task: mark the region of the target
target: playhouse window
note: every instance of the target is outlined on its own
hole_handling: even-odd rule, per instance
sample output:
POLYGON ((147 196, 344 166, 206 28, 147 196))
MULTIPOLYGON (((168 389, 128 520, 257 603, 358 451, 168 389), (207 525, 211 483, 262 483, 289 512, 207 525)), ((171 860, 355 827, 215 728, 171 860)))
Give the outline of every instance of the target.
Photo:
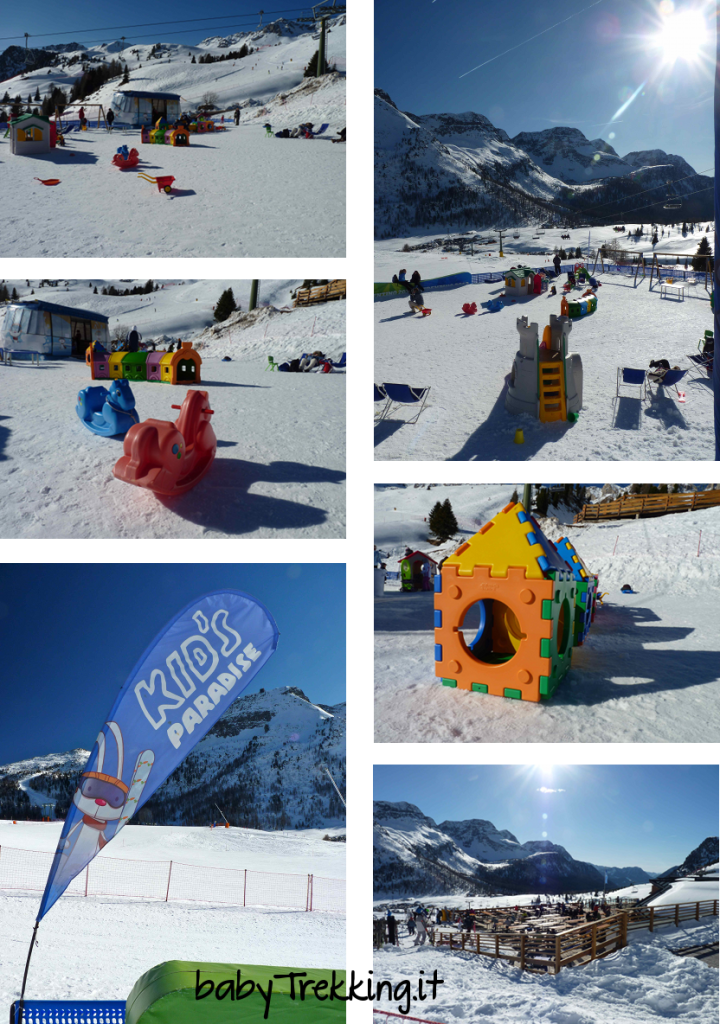
POLYGON ((526 638, 513 611, 501 601, 494 599, 487 599, 473 603, 465 612, 459 630, 463 645, 471 657, 484 664, 502 664, 512 659, 517 651, 522 640, 526 638))

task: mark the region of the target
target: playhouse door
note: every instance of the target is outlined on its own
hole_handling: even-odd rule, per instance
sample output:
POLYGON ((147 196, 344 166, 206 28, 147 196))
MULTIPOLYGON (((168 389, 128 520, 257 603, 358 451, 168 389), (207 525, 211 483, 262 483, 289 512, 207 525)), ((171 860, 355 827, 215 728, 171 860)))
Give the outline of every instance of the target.
POLYGON ((72 356, 84 359, 86 350, 93 340, 92 335, 91 322, 89 321, 72 318, 71 323, 72 349, 72 356))
POLYGON ((196 366, 194 360, 188 359, 180 361, 177 368, 177 374, 176 378, 178 382, 194 382, 196 379, 196 366))

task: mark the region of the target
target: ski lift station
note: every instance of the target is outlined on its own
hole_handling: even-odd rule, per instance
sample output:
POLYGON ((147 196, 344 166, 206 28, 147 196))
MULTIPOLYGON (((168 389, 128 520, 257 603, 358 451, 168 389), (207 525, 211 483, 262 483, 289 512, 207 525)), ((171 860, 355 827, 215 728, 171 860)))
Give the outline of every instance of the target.
POLYGON ((124 89, 113 94, 111 106, 117 121, 137 127, 141 125, 154 124, 161 118, 171 123, 178 119, 181 113, 180 104, 181 98, 179 94, 160 92, 140 91, 129 89, 124 89))
POLYGON ((16 302, 6 305, 4 318, 0 320, 0 350, 12 353, 13 357, 26 355, 29 359, 33 354, 47 358, 77 357, 84 358, 87 347, 96 340, 109 350, 108 329, 108 318, 98 313, 51 303, 40 300, 25 302, 16 302))

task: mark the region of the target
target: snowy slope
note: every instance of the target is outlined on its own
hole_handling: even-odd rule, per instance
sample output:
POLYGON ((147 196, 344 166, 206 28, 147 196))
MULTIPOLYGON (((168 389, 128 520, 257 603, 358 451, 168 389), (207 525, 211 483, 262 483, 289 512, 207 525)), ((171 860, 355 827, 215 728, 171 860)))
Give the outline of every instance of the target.
MULTIPOLYGON (((257 909, 192 902, 162 902, 120 897, 63 897, 43 920, 38 936, 40 947, 33 958, 26 995, 31 999, 126 999, 135 981, 152 966, 171 959, 307 967, 344 967, 345 957, 345 915, 257 909), (98 955, 113 969, 88 969, 98 955)), ((131 825, 99 857, 166 861, 170 859, 199 866, 300 874, 316 873, 325 878, 345 878, 345 843, 323 841, 324 832, 262 833, 244 829, 143 828, 131 825)), ((0 999, 6 1007, 19 995, 27 949, 40 900, 40 892, 0 891, 0 933, 4 950, 0 967, 0 999)), ((0 821, 0 846, 54 852, 61 829, 61 824, 12 824, 0 821)))
MULTIPOLYGON (((91 120, 88 132, 69 132, 65 147, 37 157, 10 155, 10 139, 0 140, 4 201, 0 221, 6 256, 208 256, 239 257, 344 256, 345 247, 345 146, 329 144, 329 136, 345 125, 345 26, 343 17, 329 27, 327 59, 340 69, 319 79, 303 79, 303 73, 318 44, 309 28, 301 32, 292 24, 267 26, 264 32, 232 37, 232 50, 246 43, 256 51, 243 59, 197 64, 197 56, 227 52, 231 41, 213 38, 195 47, 163 42, 158 56, 150 57, 151 45, 89 49, 88 54, 95 66, 111 56, 129 67, 129 89, 180 93, 185 110, 194 110, 208 94, 214 93, 218 125, 224 111, 226 132, 192 136, 189 148, 140 144, 139 132, 120 126, 110 133, 91 120), (330 124, 324 140, 267 140, 262 125, 268 120, 275 131, 309 121, 330 124), (120 171, 110 162, 121 144, 139 149, 140 163, 135 170, 120 171), (174 175, 174 193, 166 195, 136 176, 140 170, 151 176, 174 175), (23 224, 31 220, 44 226, 42 232, 28 233, 23 224), (60 178, 59 186, 45 187, 37 179, 60 178), (240 107, 240 126, 234 126, 229 112, 240 107)), ((67 92, 81 72, 80 51, 62 54, 60 66, 46 66, 4 82, 11 96, 47 95, 55 85, 67 92)), ((84 100, 86 104, 101 103, 106 109, 121 83, 116 77, 84 100)), ((80 103, 65 112, 76 117, 80 103)))
MULTIPOLYGON (((608 595, 583 646, 573 650, 572 667, 551 701, 538 704, 493 698, 443 688, 434 676, 433 594, 402 593, 389 583, 384 597, 375 600, 375 736, 379 742, 405 742, 410 729, 416 742, 713 742, 720 727, 720 650, 714 612, 720 593, 720 508, 634 521, 618 521, 549 528, 551 540, 565 532, 600 581, 600 590, 608 595), (619 589, 628 582, 635 594, 622 594, 619 589)), ((439 558, 455 549, 452 541, 435 550, 427 547, 427 524, 422 521, 434 503, 449 498, 461 526, 459 539, 466 539, 507 504, 516 485, 465 485, 455 486, 377 488, 375 544, 389 554, 388 569, 407 543, 439 558)))
MULTIPOLYGON (((505 410, 505 395, 518 343, 517 321, 522 315, 538 325, 540 338, 551 313, 560 316, 561 296, 546 293, 517 300, 490 314, 480 304, 503 292, 503 283, 484 283, 425 293, 425 304, 433 310, 430 316, 413 315, 401 297, 375 303, 375 381, 398 381, 432 388, 418 426, 402 427, 406 411, 395 412, 375 429, 375 458, 381 460, 647 460, 708 460, 714 457, 710 379, 689 360, 705 330, 712 329, 710 298, 700 275, 698 283, 687 286, 685 301, 661 298, 656 276, 651 290, 648 278, 634 286, 632 276, 598 272, 599 287, 596 313, 573 321, 568 348, 581 356, 583 367, 583 408, 576 424, 544 423, 526 414, 512 415, 505 410), (662 358, 688 371, 682 385, 687 401, 651 385, 643 402, 629 388, 617 399, 617 367, 648 368, 650 361, 662 358), (479 315, 463 316, 462 305, 475 301, 479 315), (516 429, 523 429, 524 443, 514 444, 516 429)), ((517 264, 519 254, 508 252, 503 260, 485 255, 442 257, 436 252, 407 255, 397 251, 382 257, 383 270, 378 279, 387 281, 402 266, 427 279, 439 273, 497 271, 517 264)), ((534 257, 530 266, 551 266, 551 259, 534 257)), ((696 233, 692 246, 694 252, 700 239, 696 233)), ((584 288, 571 293, 579 299, 584 288)), ((689 245, 678 233, 677 242, 689 245)))

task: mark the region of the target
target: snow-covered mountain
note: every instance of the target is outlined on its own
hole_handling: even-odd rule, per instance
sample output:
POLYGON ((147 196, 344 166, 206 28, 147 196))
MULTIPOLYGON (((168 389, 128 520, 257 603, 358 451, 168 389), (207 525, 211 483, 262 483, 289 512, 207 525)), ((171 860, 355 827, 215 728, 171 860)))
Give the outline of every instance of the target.
MULTIPOLYGON (((480 229, 548 221, 558 223, 611 222, 634 205, 630 200, 641 192, 658 185, 657 206, 648 207, 642 216, 648 221, 668 222, 670 215, 661 211, 669 179, 676 194, 686 196, 712 186, 712 179, 698 174, 682 158, 656 150, 630 153, 621 158, 603 139, 588 140, 578 128, 556 127, 538 132, 521 132, 512 139, 483 115, 474 112, 417 115, 400 111, 386 92, 376 88, 375 113, 375 178, 376 234, 379 238, 398 237, 415 231, 464 227, 480 229), (608 203, 618 203, 616 211, 607 208, 608 203), (598 217, 592 217, 592 207, 598 207, 598 217)), ((683 200, 682 219, 712 218, 712 191, 683 200)))
MULTIPOLYGON (((603 876, 594 865, 576 860, 561 846, 542 840, 520 843, 510 831, 497 829, 491 822, 479 819, 437 824, 416 806, 406 802, 375 801, 374 806, 374 885, 376 898, 449 894, 467 895, 534 892, 545 893, 563 893, 600 890, 603 886, 603 876)), ((621 876, 626 869, 607 869, 621 876)))
POLYGON ((660 878, 667 876, 679 876, 693 874, 708 866, 717 863, 719 854, 719 842, 718 837, 708 837, 697 847, 689 853, 681 865, 677 865, 656 876, 660 878))
MULTIPOLYGON (((345 785, 345 704, 328 707, 312 704, 300 689, 290 686, 239 697, 197 746, 138 813, 138 822, 162 824, 201 825, 218 816, 217 804, 232 824, 262 829, 323 827, 345 824, 344 809, 322 765, 327 765, 342 792, 345 785)), ((56 804, 55 815, 64 816, 90 751, 81 749, 33 758, 0 767, 0 818, 39 818, 51 812, 41 805, 56 804)))
MULTIPOLYGON (((84 98, 86 103, 100 103, 107 109, 119 87, 175 92, 182 96, 183 109, 192 110, 200 103, 213 103, 218 112, 229 112, 239 105, 241 123, 254 123, 258 116, 278 121, 278 127, 300 123, 304 118, 340 127, 345 121, 345 15, 328 22, 326 57, 329 65, 338 71, 314 80, 304 79, 304 70, 318 47, 317 34, 312 24, 279 19, 257 29, 223 36, 211 36, 192 46, 179 42, 125 44, 120 40, 89 46, 78 43, 60 43, 36 50, 13 46, 0 53, 0 83, 10 102, 19 97, 22 110, 31 109, 59 88, 68 100, 72 87, 86 70, 103 69, 115 61, 118 73, 127 69, 127 83, 117 74, 84 98)), ((53 103, 63 101, 57 93, 53 103)))
POLYGON ((633 885, 637 885, 647 883, 653 877, 640 867, 627 867, 617 868, 600 865, 593 865, 604 878, 607 873, 607 889, 611 891, 633 885))

